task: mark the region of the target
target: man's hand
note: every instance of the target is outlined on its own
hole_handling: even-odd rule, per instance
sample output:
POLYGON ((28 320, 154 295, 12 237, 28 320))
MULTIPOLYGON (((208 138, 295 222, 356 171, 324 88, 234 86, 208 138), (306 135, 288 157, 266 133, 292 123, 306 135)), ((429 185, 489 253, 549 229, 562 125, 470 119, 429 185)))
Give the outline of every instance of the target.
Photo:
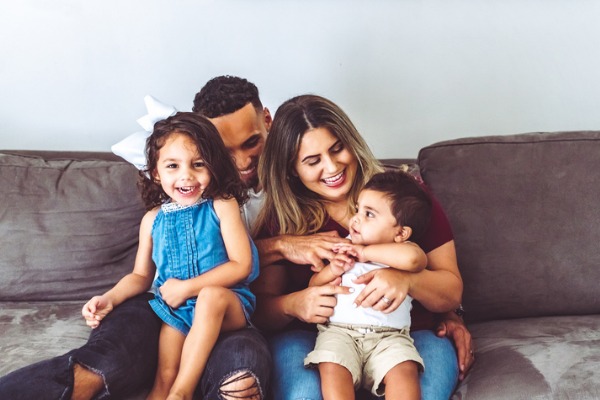
POLYGON ((83 306, 82 311, 82 315, 85 320, 87 325, 93 329, 98 327, 106 315, 112 311, 113 307, 112 302, 107 296, 104 295, 100 296, 94 296, 83 306))
POLYGON ((187 286, 186 281, 178 280, 180 279, 171 278, 166 280, 162 286, 160 286, 159 291, 163 300, 164 300, 166 304, 173 308, 177 308, 183 304, 190 297, 187 292, 187 286))
POLYGON ((295 317, 307 323, 326 323, 331 315, 333 315, 333 309, 337 303, 336 294, 350 294, 352 289, 344 286, 328 285, 310 287, 293 294, 293 299, 291 303, 291 309, 289 313, 295 317))
POLYGON ((455 347, 457 351, 457 355, 459 366, 459 380, 463 381, 475 360, 473 343, 471 335, 461 318, 457 316, 451 316, 449 312, 439 324, 436 329, 437 336, 442 337, 447 337, 454 342, 455 347))
POLYGON ((303 265, 311 265, 314 272, 319 272, 325 265, 323 260, 327 260, 331 261, 335 255, 333 248, 335 244, 342 243, 350 243, 349 239, 339 237, 336 231, 329 231, 306 236, 285 235, 281 237, 281 253, 284 258, 296 264, 303 265))

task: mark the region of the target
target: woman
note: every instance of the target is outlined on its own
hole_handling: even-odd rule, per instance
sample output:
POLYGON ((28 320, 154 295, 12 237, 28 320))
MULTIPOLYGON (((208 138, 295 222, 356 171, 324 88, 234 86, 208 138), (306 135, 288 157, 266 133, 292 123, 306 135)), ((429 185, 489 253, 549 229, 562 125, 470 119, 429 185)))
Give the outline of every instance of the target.
MULTIPOLYGON (((311 273, 324 265, 318 258, 331 260, 333 243, 345 241, 350 217, 359 192, 368 179, 382 168, 348 117, 337 105, 319 96, 305 95, 289 99, 277 110, 259 166, 259 176, 265 192, 265 203, 258 220, 258 238, 273 237, 270 242, 264 239, 257 242, 262 259, 261 274, 253 288, 257 296, 256 324, 267 330, 284 330, 273 335, 270 342, 274 363, 273 387, 275 399, 321 399, 318 371, 303 369, 303 359, 314 347, 316 332, 312 324, 326 322, 336 302, 334 295, 348 293, 346 288, 334 284, 317 287, 307 287, 311 273), (299 256, 304 248, 312 257, 299 256)), ((390 311, 398 307, 408 293, 430 312, 446 313, 447 317, 436 327, 437 320, 417 303, 413 311, 412 334, 416 346, 425 362, 425 372, 421 377, 423 399, 447 399, 451 394, 458 378, 464 376, 473 361, 470 335, 459 319, 450 312, 459 306, 462 293, 462 281, 458 269, 452 233, 446 217, 435 200, 433 214, 429 229, 418 243, 428 255, 428 269, 418 273, 410 273, 389 269, 376 270, 359 277, 357 282, 367 284, 357 299, 361 306, 390 311), (458 358, 451 341, 446 338, 451 337, 457 346, 458 358)))

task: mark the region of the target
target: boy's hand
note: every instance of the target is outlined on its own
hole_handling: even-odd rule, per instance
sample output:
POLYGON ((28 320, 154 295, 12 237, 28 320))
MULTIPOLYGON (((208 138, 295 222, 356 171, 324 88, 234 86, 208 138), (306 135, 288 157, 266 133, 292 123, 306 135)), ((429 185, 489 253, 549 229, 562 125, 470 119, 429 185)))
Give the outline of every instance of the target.
POLYGON ((111 312, 113 308, 113 304, 106 296, 102 295, 103 296, 95 296, 91 299, 83 306, 82 311, 82 315, 86 321, 85 323, 93 329, 98 327, 106 315, 111 312))
POLYGON ((333 250, 338 254, 345 254, 353 258, 357 261, 362 262, 369 262, 364 255, 364 251, 366 246, 357 244, 339 244, 335 245, 333 250))
POLYGON ((350 257, 344 252, 338 252, 332 260, 329 266, 331 271, 334 275, 339 277, 349 270, 354 266, 355 260, 354 258, 350 257))

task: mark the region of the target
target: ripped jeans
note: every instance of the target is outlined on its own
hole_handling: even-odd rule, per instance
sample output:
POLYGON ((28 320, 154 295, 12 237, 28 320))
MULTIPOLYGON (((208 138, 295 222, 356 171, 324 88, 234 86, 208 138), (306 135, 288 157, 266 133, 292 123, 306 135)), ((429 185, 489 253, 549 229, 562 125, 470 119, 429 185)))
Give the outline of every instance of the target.
MULTIPOLYGON (((92 331, 86 344, 61 356, 24 367, 0 378, 0 399, 49 399, 70 399, 73 388, 72 365, 76 362, 101 375, 105 383, 105 388, 97 394, 96 399, 108 398, 121 399, 151 387, 156 373, 158 341, 161 321, 150 308, 148 301, 153 298, 152 294, 146 293, 126 301, 114 309, 97 328, 92 331)), ((241 330, 222 334, 214 347, 196 392, 199 397, 209 399, 240 398, 238 394, 225 392, 221 386, 238 378, 253 376, 256 383, 254 387, 263 399, 266 392, 272 363, 266 341, 255 328, 241 330)))

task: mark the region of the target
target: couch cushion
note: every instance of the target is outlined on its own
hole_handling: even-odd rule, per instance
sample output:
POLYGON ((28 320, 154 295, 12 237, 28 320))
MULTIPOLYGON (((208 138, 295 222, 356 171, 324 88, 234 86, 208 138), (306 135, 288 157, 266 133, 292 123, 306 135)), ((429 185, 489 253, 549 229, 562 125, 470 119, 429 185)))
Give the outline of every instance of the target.
POLYGON ((600 315, 587 316, 545 317, 485 322, 473 324, 469 327, 475 341, 475 355, 476 361, 471 371, 452 398, 453 400, 541 399, 600 399, 600 315))
POLYGON ((1 304, 0 323, 0 349, 2 353, 2 360, 0 364, 0 376, 27 365, 63 354, 84 344, 90 333, 90 329, 85 323, 81 315, 81 309, 84 304, 80 301, 72 301, 70 302, 9 302, 1 304))
POLYGON ((50 152, 21 154, 4 150, 0 155, 0 256, 0 301, 16 301, 83 300, 104 291, 132 269, 137 245, 139 223, 143 214, 143 209, 136 185, 138 171, 128 163, 106 153, 87 153, 76 155, 50 152))
POLYGON ((454 231, 459 265, 465 284, 463 301, 470 321, 549 315, 600 314, 600 247, 597 242, 600 237, 600 132, 538 133, 461 139, 437 143, 421 150, 418 159, 421 175, 446 210, 454 231))

